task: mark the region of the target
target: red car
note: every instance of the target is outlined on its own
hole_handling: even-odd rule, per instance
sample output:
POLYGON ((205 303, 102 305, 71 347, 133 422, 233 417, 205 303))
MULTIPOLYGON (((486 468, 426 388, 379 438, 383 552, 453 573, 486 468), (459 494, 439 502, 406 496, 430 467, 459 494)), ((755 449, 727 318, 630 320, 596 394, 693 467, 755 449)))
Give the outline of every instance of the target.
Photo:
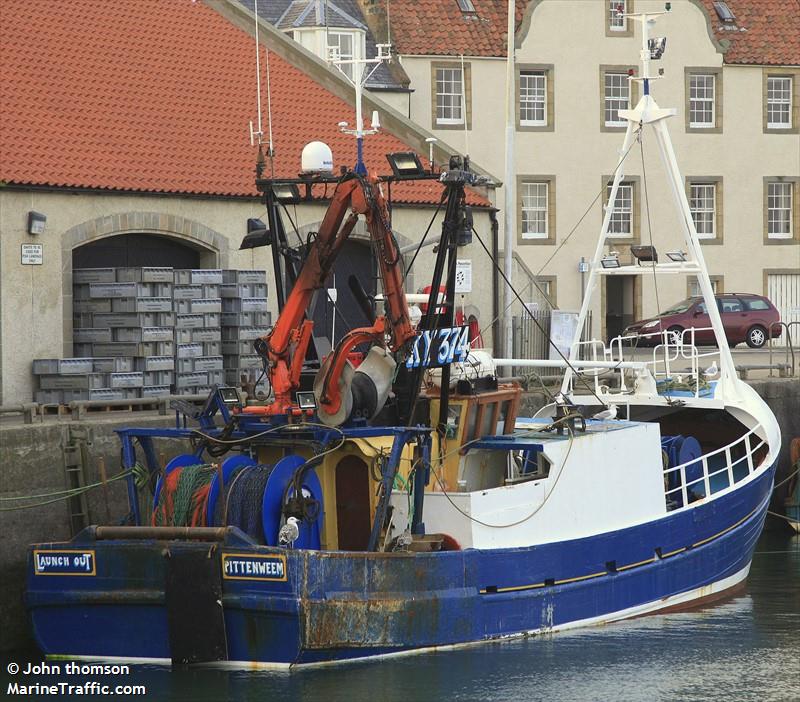
MULTIPOLYGON (((727 338, 731 347, 743 342, 752 348, 761 348, 768 341, 771 327, 773 339, 781 336, 780 314, 768 298, 760 295, 727 293, 715 295, 727 338)), ((626 327, 623 336, 639 336, 635 343, 640 346, 661 343, 660 332, 664 330, 678 334, 689 328, 696 328, 694 339, 697 345, 713 345, 715 340, 706 306, 701 297, 690 297, 671 307, 656 317, 636 322, 626 327)), ((688 334, 683 337, 686 344, 692 340, 688 334)))

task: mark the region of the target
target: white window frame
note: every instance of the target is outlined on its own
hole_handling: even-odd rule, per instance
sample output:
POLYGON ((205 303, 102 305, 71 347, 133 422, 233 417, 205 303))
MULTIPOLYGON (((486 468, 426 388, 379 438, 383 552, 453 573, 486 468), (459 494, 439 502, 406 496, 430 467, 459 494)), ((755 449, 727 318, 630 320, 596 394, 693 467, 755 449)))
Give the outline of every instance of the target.
POLYGON ((547 106, 547 71, 541 70, 521 70, 519 76, 519 120, 520 126, 546 126, 548 121, 547 106), (542 118, 525 119, 523 116, 526 110, 532 110, 534 115, 539 108, 541 112, 542 118))
POLYGON ((793 81, 791 77, 785 76, 767 76, 767 128, 772 129, 792 129, 792 95, 793 81), (776 113, 781 116, 785 116, 785 120, 777 121, 774 120, 776 113), (779 82, 784 85, 779 89, 773 88, 772 86, 779 82))
MULTIPOLYGON (((701 297, 703 296, 698 278, 695 276, 691 276, 688 283, 687 297, 701 297)), ((718 293, 719 283, 719 279, 712 277, 710 279, 712 290, 715 295, 718 293)))
POLYGON ((767 182, 767 234, 769 239, 792 239, 795 224, 793 220, 793 210, 794 184, 790 182, 767 182), (788 225, 788 231, 779 231, 776 225, 781 225, 780 229, 784 229, 783 224, 788 225))
POLYGON ((521 235, 523 239, 545 239, 549 237, 550 189, 548 181, 522 181, 521 186, 521 235), (539 227, 533 231, 528 230, 526 226, 526 219, 527 215, 533 215, 539 227))
MULTIPOLYGON (((344 60, 352 60, 356 58, 357 48, 357 40, 356 33, 352 32, 335 30, 328 30, 326 37, 329 58, 334 55, 333 49, 337 58, 344 60), (350 52, 342 52, 342 39, 348 39, 350 43, 350 52)), ((355 64, 350 63, 338 66, 339 70, 343 72, 350 80, 353 80, 354 70, 355 64)))
POLYGON ((608 0, 608 30, 614 32, 623 32, 627 31, 627 18, 617 15, 617 8, 621 6, 623 13, 627 12, 627 0, 608 0))
POLYGON ((705 182, 690 182, 689 191, 689 200, 691 213, 699 239, 714 239, 717 235, 716 225, 717 211, 716 184, 705 182))
POLYGON ((435 67, 434 78, 436 82, 436 124, 451 125, 463 125, 465 117, 464 82, 461 66, 435 67), (440 100, 445 96, 459 99, 448 105, 444 105, 440 100), (451 112, 451 116, 446 116, 447 111, 451 112), (440 91, 440 86, 445 89, 440 91), (448 87, 453 92, 448 92, 448 87))
POLYGON ((716 75, 712 73, 692 73, 689 77, 689 128, 714 128, 716 124, 716 75), (700 89, 707 90, 710 86, 710 97, 707 95, 699 96, 696 91, 700 89), (710 120, 699 121, 697 117, 704 116, 710 113, 710 120), (703 79, 704 86, 696 85, 695 81, 703 79))
MULTIPOLYGON (((633 229, 634 182, 626 182, 622 181, 619 185, 607 231, 609 237, 628 238, 633 238, 634 234, 633 229), (627 221, 627 228, 624 226, 627 221)), ((612 187, 611 183, 607 187, 606 202, 610 197, 612 187)))
POLYGON ((620 109, 630 109, 631 92, 631 88, 628 74, 611 71, 604 72, 604 123, 606 127, 622 127, 627 125, 627 120, 619 118, 618 113, 620 109), (610 119, 617 112, 617 120, 610 119), (611 84, 608 79, 612 79, 611 84))

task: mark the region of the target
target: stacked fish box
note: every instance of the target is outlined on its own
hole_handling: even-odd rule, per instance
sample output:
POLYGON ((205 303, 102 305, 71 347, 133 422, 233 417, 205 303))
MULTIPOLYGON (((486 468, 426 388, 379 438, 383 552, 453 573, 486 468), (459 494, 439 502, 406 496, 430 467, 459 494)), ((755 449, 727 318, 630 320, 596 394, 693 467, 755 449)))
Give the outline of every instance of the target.
MULTIPOLYGON (((141 268, 111 268, 77 269, 73 271, 73 346, 75 355, 92 361, 94 374, 104 377, 92 379, 92 386, 82 389, 83 393, 64 394, 63 401, 75 399, 105 400, 168 396, 174 381, 174 361, 175 349, 174 334, 175 318, 172 308, 173 269, 169 267, 145 267, 141 268)), ((40 390, 46 390, 40 379, 40 390)))
POLYGON ((205 394, 215 385, 224 385, 224 377, 220 320, 222 308, 221 291, 223 280, 223 271, 219 269, 174 270, 173 307, 175 315, 175 392, 179 395, 205 394))
POLYGON ((253 346, 254 341, 268 332, 271 320, 267 307, 267 292, 266 273, 262 270, 225 270, 220 291, 222 302, 222 350, 225 373, 225 380, 228 385, 239 386, 248 383, 252 384, 261 376, 262 364, 261 358, 256 353, 253 346))

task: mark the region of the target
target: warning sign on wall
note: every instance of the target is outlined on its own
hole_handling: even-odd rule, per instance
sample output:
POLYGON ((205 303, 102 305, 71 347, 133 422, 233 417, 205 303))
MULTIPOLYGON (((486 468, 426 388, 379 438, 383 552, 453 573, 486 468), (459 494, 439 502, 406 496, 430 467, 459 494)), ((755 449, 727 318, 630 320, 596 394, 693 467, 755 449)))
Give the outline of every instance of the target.
POLYGON ((21 244, 21 265, 43 265, 43 244, 21 244))

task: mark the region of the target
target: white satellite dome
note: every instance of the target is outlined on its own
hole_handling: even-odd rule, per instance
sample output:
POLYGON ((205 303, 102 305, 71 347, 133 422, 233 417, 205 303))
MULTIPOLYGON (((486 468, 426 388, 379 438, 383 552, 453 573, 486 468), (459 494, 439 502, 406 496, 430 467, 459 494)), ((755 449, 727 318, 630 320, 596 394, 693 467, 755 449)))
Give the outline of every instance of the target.
POLYGON ((301 158, 301 173, 333 173, 333 161, 332 152, 329 146, 323 142, 319 141, 312 141, 303 147, 301 158))

